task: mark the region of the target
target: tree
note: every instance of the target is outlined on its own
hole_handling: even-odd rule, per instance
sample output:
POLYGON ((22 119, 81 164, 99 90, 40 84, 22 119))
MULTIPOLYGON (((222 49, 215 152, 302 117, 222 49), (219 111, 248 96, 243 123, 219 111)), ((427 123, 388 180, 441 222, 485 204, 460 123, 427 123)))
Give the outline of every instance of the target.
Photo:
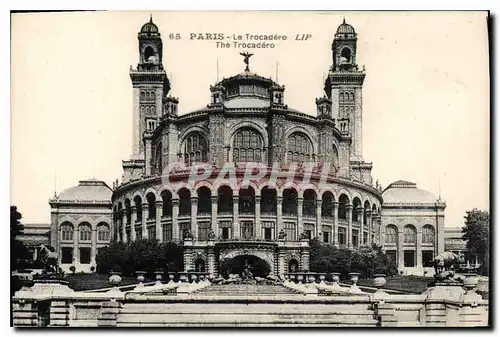
POLYGON ((24 227, 21 223, 22 215, 17 210, 17 206, 10 206, 10 216, 11 244, 11 271, 18 269, 27 260, 29 256, 29 252, 25 245, 18 239, 19 235, 23 234, 24 227))
POLYGON ((310 241, 310 268, 312 272, 329 273, 333 272, 340 273, 340 278, 347 279, 350 272, 360 272, 362 278, 369 278, 376 274, 382 273, 391 276, 396 274, 397 270, 395 263, 388 258, 379 246, 374 245, 371 247, 361 247, 355 251, 347 249, 341 249, 335 248, 332 244, 320 242, 317 238, 310 241))
POLYGON ((106 274, 112 271, 121 272, 125 275, 133 275, 137 271, 145 271, 152 275, 157 269, 173 272, 183 270, 183 248, 176 243, 170 242, 160 243, 154 239, 139 239, 129 243, 113 242, 107 247, 100 249, 96 257, 97 272, 101 274, 106 274))
POLYGON ((483 271, 488 274, 489 261, 490 227, 490 218, 488 212, 475 209, 466 212, 465 219, 465 225, 462 230, 463 234, 463 238, 466 242, 466 247, 469 253, 476 254, 479 261, 481 262, 483 271))

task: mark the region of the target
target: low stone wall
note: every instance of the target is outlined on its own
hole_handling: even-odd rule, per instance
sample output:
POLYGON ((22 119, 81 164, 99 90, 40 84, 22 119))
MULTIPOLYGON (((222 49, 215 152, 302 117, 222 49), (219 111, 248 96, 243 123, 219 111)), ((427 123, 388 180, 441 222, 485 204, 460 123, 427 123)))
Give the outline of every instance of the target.
POLYGON ((108 289, 101 292, 75 292, 63 284, 36 284, 31 288, 19 290, 13 298, 13 309, 14 327, 66 326, 73 327, 166 327, 189 326, 198 327, 207 326, 294 326, 409 327, 421 326, 432 327, 450 327, 489 326, 488 301, 483 299, 470 287, 465 290, 460 285, 438 284, 421 295, 389 294, 382 291, 366 293, 351 286, 332 289, 332 285, 283 283, 298 293, 280 296, 270 295, 244 296, 214 296, 199 294, 195 291, 211 285, 208 281, 195 283, 171 282, 167 284, 138 285, 130 291, 130 287, 108 289))

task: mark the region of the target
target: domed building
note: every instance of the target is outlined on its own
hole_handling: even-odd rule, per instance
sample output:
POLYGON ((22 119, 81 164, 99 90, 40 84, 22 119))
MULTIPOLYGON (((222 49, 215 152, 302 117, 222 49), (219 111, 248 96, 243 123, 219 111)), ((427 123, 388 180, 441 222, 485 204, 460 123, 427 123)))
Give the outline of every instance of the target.
POLYGON ((98 249, 108 245, 111 239, 112 219, 111 202, 112 190, 106 183, 93 179, 81 180, 78 185, 67 189, 56 195, 49 202, 51 209, 51 221, 50 244, 58 252, 59 266, 66 272, 70 271, 71 266, 75 266, 75 271, 90 272, 92 267, 95 267, 95 259, 98 249))
POLYGON ((252 54, 241 53, 245 67, 242 72, 208 86, 212 97, 204 108, 181 114, 178 110, 179 100, 170 95, 170 83, 162 63, 163 49, 161 34, 151 18, 138 33, 139 64, 129 70, 133 89, 133 144, 130 158, 123 161, 123 179, 111 189, 100 181, 84 181, 51 200, 52 214, 51 243, 58 250, 63 267, 86 271, 94 265, 97 249, 111 240, 127 242, 142 238, 180 242, 184 247, 184 267, 186 271, 205 271, 217 275, 221 264, 232 259, 258 259, 266 264, 273 275, 309 269, 309 239, 315 237, 341 248, 355 249, 363 245, 380 244, 404 267, 410 246, 403 235, 411 224, 416 231, 414 261, 419 266, 420 249, 440 252, 443 204, 427 193, 406 182, 395 182, 383 192, 371 177, 372 163, 364 161, 362 153, 362 88, 366 74, 356 63, 357 35, 353 27, 344 21, 338 28, 331 45, 332 61, 324 86, 324 94, 315 100, 317 108, 315 117, 287 106, 285 86, 258 74, 250 66, 252 54), (433 243, 419 243, 418 234, 427 224, 434 227, 433 243), (392 242, 394 228, 398 243, 392 242), (99 235, 104 228, 108 229, 107 235, 99 235), (90 248, 90 260, 86 257, 90 248))
POLYGON ((380 243, 383 247, 387 255, 397 262, 399 270, 409 274, 424 275, 430 275, 434 274, 433 263, 434 256, 444 251, 445 236, 444 215, 445 203, 431 193, 418 188, 415 183, 399 180, 391 184, 384 190, 383 195, 381 237, 380 243))

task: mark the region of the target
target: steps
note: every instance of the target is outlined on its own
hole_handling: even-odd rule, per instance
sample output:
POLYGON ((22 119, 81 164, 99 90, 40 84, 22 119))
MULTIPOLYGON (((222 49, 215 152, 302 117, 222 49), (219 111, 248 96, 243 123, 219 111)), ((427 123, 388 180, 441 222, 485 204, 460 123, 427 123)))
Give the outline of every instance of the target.
POLYGON ((194 292, 198 295, 205 295, 216 296, 220 295, 237 296, 250 296, 273 295, 296 295, 300 294, 299 292, 285 287, 281 285, 261 285, 231 284, 224 285, 212 285, 194 292))
POLYGON ((183 297, 171 296, 167 298, 135 299, 125 302, 119 313, 116 327, 272 327, 376 327, 379 322, 375 319, 374 310, 369 302, 365 301, 355 302, 344 299, 309 297, 280 285, 243 285, 230 284, 226 285, 214 285, 201 289, 190 295, 183 297))

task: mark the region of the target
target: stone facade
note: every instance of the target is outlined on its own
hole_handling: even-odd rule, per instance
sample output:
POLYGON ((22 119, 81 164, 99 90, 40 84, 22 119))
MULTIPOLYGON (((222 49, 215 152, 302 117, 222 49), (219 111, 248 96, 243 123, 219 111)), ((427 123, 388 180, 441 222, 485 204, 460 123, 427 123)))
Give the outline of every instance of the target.
POLYGON ((429 259, 444 250, 444 203, 424 191, 409 202, 403 194, 390 198, 391 193, 401 187, 393 184, 383 193, 378 183, 374 184, 371 174, 372 164, 364 161, 362 154, 362 87, 366 73, 358 68, 356 61, 357 33, 345 22, 339 26, 332 43, 332 63, 324 84, 325 94, 316 99, 317 115, 313 116, 294 110, 285 103, 286 87, 254 73, 250 69, 210 86, 211 99, 205 108, 179 115, 178 100, 170 95, 170 83, 162 63, 162 39, 157 26, 151 21, 144 25, 138 35, 140 62, 129 71, 133 89, 133 143, 130 159, 123 161, 123 180, 102 192, 102 182, 84 182, 78 193, 72 190, 70 198, 64 192, 50 201, 52 209, 51 244, 56 249, 65 270, 74 264, 78 271, 89 271, 94 264, 97 249, 111 240, 127 242, 139 238, 155 238, 160 241, 174 241, 184 243, 186 234, 191 238, 185 246, 187 255, 200 256, 204 264, 196 265, 188 257, 186 268, 217 271, 221 251, 231 247, 236 251, 272 250, 267 261, 276 275, 289 271, 291 261, 301 269, 308 269, 308 254, 302 240, 318 236, 322 241, 350 249, 377 242, 393 255, 402 271, 422 274, 429 259), (109 226, 109 239, 94 240, 97 236, 99 224, 109 226), (88 193, 88 185, 97 184, 96 197, 78 195, 88 193), (81 247, 86 259, 90 247, 90 262, 81 264, 81 247), (89 228, 91 240, 79 240, 89 228), (67 257, 71 248, 72 254, 71 263, 67 257))
POLYGON ((381 244, 386 252, 397 261, 398 269, 408 274, 432 276, 434 272, 433 263, 434 257, 444 251, 444 215, 445 203, 438 199, 429 192, 418 189, 415 183, 404 181, 398 181, 389 185, 383 192, 384 202, 382 209, 381 244))
POLYGON ((185 270, 197 268, 190 256, 204 261, 203 270, 216 271, 221 258, 234 255, 228 249, 255 256, 263 256, 275 275, 289 272, 289 262, 303 270, 308 268, 308 252, 301 239, 316 237, 340 247, 352 248, 378 241, 381 203, 381 191, 374 186, 371 175, 372 164, 363 161, 361 150, 361 90, 365 75, 355 63, 356 34, 350 25, 342 24, 334 38, 333 59, 325 85, 325 95, 317 100, 317 116, 311 116, 288 107, 285 98, 285 87, 246 69, 243 73, 224 79, 210 87, 211 100, 205 109, 178 115, 178 99, 169 95, 170 84, 163 68, 161 52, 145 55, 146 50, 157 51, 161 45, 161 37, 155 24, 149 21, 141 30, 139 37, 140 62, 130 73, 134 90, 134 138, 131 160, 124 161, 122 182, 113 191, 114 240, 123 241, 153 237, 161 241, 171 240, 185 243, 185 270), (259 171, 255 178, 243 183, 248 162, 259 171), (209 173, 193 182, 188 178, 200 168, 209 173), (186 244, 185 235, 192 236, 186 244), (354 51, 344 56, 347 49, 354 51), (349 30, 348 36, 340 31, 349 30))
POLYGON ((112 236, 111 199, 111 190, 104 182, 95 180, 80 181, 79 185, 68 189, 57 195, 49 201, 51 208, 51 222, 50 245, 54 248, 58 255, 59 266, 66 272, 70 271, 71 266, 75 267, 75 272, 91 272, 96 265, 95 259, 98 249, 108 245, 112 236))

